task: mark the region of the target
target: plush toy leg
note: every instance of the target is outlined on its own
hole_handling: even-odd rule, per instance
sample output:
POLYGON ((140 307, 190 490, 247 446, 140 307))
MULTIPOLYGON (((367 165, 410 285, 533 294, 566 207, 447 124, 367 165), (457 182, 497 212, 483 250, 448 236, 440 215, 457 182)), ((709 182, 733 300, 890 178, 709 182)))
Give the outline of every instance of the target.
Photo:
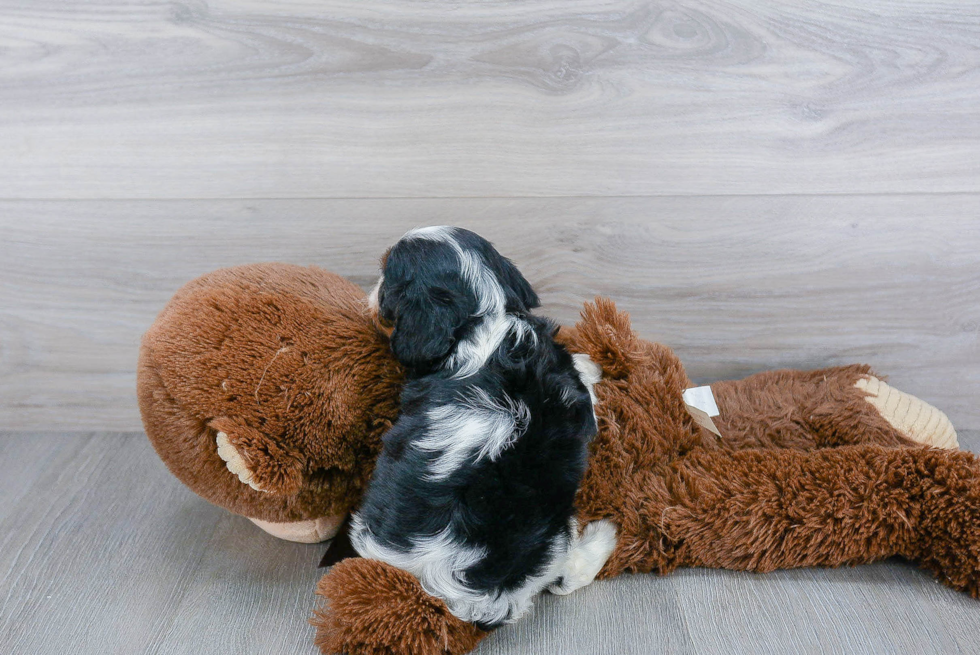
POLYGON ((808 452, 788 450, 699 451, 673 465, 663 478, 627 484, 643 490, 621 510, 619 546, 602 574, 611 576, 623 570, 667 572, 679 566, 699 566, 763 572, 775 569, 864 563, 896 555, 917 561, 948 585, 977 597, 980 580, 980 462, 969 452, 919 448, 885 448, 878 446, 849 446, 808 452))
POLYGON ((943 412, 920 400, 890 387, 873 376, 869 366, 855 365, 808 371, 783 370, 760 373, 741 380, 720 382, 711 385, 721 413, 714 421, 723 436, 721 445, 731 448, 793 448, 805 450, 851 444, 875 444, 887 446, 904 446, 922 444, 945 448, 958 448, 955 431, 943 412))
POLYGON ((324 654, 368 655, 461 655, 472 650, 487 633, 453 616, 443 601, 427 594, 417 579, 410 574, 375 560, 352 558, 339 562, 319 582, 316 592, 325 602, 315 613, 309 622, 316 627, 315 643, 324 654))

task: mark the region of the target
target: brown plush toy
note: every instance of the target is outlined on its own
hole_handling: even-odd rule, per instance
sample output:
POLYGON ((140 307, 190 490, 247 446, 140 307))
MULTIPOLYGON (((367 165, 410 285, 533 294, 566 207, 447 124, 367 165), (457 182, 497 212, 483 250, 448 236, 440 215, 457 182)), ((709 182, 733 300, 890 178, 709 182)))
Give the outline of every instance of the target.
POLYGON ((345 279, 317 268, 270 264, 218 270, 189 283, 177 292, 143 338, 138 367, 138 396, 145 429, 158 454, 177 477, 206 500, 249 518, 272 535, 293 541, 316 542, 331 538, 362 493, 380 449, 380 438, 397 415, 401 371, 387 351, 387 341, 366 318, 362 290, 345 279))
MULTIPOLYGON (((915 561, 948 585, 977 597, 980 592, 980 460, 957 449, 955 431, 941 411, 880 381, 865 365, 810 371, 775 371, 711 385, 720 413, 713 421, 721 437, 696 424, 681 395, 692 385, 678 359, 667 347, 639 339, 609 300, 587 305, 576 328, 563 328, 559 337, 572 351, 588 354, 605 373, 596 389, 599 432, 591 446, 590 465, 577 498, 580 525, 605 517, 617 525, 617 546, 599 577, 630 571, 667 573, 682 565, 755 571, 864 563, 896 555, 915 561)), ((161 457, 179 478, 206 499, 248 517, 273 534, 309 541, 330 537, 363 490, 380 447, 380 436, 396 417, 401 372, 367 310, 363 292, 349 282, 319 269, 270 264, 220 270, 190 283, 176 295, 144 338, 139 367, 139 398, 147 432, 161 457)), ((451 616, 443 602, 426 594, 413 576, 376 561, 350 558, 333 567, 317 587, 325 602, 314 614, 318 644, 325 653, 372 654, 455 654, 470 651, 486 633, 451 616)))

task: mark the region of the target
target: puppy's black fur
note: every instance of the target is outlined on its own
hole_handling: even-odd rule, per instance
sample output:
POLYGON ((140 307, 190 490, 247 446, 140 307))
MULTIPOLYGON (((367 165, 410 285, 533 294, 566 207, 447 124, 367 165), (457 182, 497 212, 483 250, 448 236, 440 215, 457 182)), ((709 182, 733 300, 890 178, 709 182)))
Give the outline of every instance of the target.
MULTIPOLYGON (((391 337, 391 348, 396 358, 415 376, 427 374, 442 362, 456 343, 470 334, 483 317, 479 315, 480 299, 461 271, 458 253, 451 244, 427 239, 401 240, 384 258, 383 282, 378 291, 379 314, 383 321, 397 325, 391 337)), ((523 318, 534 308, 540 305, 538 297, 529 283, 510 260, 499 254, 489 242, 471 231, 455 228, 452 235, 459 247, 479 259, 496 278, 504 292, 504 311, 523 318)))
MULTIPOLYGON (((574 498, 586 467, 587 445, 597 430, 590 395, 566 349, 553 340, 558 328, 550 321, 527 313, 539 304, 535 292, 514 265, 477 234, 454 227, 450 233, 456 244, 430 239, 403 239, 387 254, 377 298, 381 319, 395 325, 390 344, 398 360, 407 367, 408 379, 402 394, 400 418, 384 438, 384 447, 358 516, 377 543, 407 554, 424 538, 449 531, 458 544, 484 549, 485 556, 458 575, 468 589, 498 598, 548 571, 555 558, 554 545, 569 540, 574 498), (419 447, 419 441, 433 432, 433 409, 473 406, 488 398, 498 407, 527 406, 508 444, 493 457, 478 458, 472 453, 444 476, 433 480, 433 464, 443 453, 419 447), (486 294, 461 269, 460 250, 471 254, 502 289, 502 310, 513 324, 475 373, 464 377, 455 376, 457 367, 445 366, 460 344, 475 337, 482 321, 505 320, 487 311, 486 294)), ((513 618, 508 614, 480 625, 488 630, 513 618)))

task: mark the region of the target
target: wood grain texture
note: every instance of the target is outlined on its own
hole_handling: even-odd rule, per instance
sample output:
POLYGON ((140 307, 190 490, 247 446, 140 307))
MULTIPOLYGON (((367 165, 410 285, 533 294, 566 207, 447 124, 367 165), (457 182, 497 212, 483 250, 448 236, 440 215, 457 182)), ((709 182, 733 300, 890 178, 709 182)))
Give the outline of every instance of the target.
POLYGON ((350 278, 365 288, 376 280, 378 255, 409 227, 453 222, 482 232, 515 261, 541 293, 544 313, 573 324, 583 303, 598 295, 609 296, 631 314, 639 334, 674 347, 697 382, 736 377, 772 367, 810 368, 866 361, 890 376, 892 384, 945 410, 958 428, 980 428, 980 231, 975 214, 980 195, 824 196, 599 199, 57 202, 0 202, 0 429, 140 429, 134 389, 138 340, 173 293, 187 280, 221 266, 275 260, 323 266, 350 278))
MULTIPOLYGON (((315 601, 312 591, 322 571, 315 569, 323 546, 285 543, 268 536, 243 519, 208 505, 181 486, 164 468, 141 433, 0 433, 0 486, 16 478, 24 493, 9 497, 6 485, 0 511, 0 653, 240 655, 317 654, 307 620, 315 601)), ((890 561, 856 568, 780 571, 763 575, 702 569, 680 570, 668 576, 633 575, 596 583, 567 597, 541 596, 530 616, 491 635, 476 651, 477 655, 607 655, 785 653, 922 654, 977 653, 976 636, 980 630, 979 602, 953 591, 906 563, 890 561)), ((980 449, 980 431, 964 431, 960 437, 965 448, 980 449)))
POLYGON ((228 514, 195 497, 169 474, 142 434, 103 434, 96 435, 0 434, 0 442, 41 441, 48 449, 44 457, 33 461, 2 460, 3 478, 23 467, 40 475, 0 524, 0 653, 243 653, 314 652, 305 619, 317 575, 315 549, 278 541, 253 528, 245 519, 228 514))
POLYGON ((80 1, 1 0, 0 13, 0 198, 404 197, 936 192, 980 192, 980 6, 973 2, 840 0, 818 3, 697 0, 663 3, 646 0, 544 0, 532 3, 381 0, 290 0, 80 1))
MULTIPOLYGON (((483 232, 520 266, 541 292, 547 314, 572 323, 582 302, 603 293, 630 312, 641 335, 673 346, 699 382, 783 366, 805 368, 866 360, 891 376, 891 383, 948 411, 966 447, 980 447, 980 47, 980 6, 973 2, 856 0, 821 2, 574 0, 523 2, 256 0, 0 0, 0 428, 47 431, 0 434, 0 653, 315 654, 308 617, 320 547, 276 542, 246 521, 205 504, 170 476, 141 434, 103 432, 139 430, 134 371, 139 338, 178 286, 219 266, 274 260, 327 267, 366 287, 374 281, 378 254, 409 227, 442 222, 483 232)), ((891 562, 852 569, 789 571, 762 576, 706 570, 617 578, 563 598, 544 597, 528 620, 493 634, 479 648, 480 655, 793 652, 976 653, 979 605, 904 564, 891 562)))

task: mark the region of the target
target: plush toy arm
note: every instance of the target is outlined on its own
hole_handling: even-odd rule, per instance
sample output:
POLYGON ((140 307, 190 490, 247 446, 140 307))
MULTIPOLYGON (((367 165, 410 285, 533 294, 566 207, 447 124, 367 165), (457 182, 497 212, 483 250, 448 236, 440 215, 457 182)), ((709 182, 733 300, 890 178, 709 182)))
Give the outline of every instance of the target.
POLYGON ((980 582, 980 463, 972 453, 922 448, 885 448, 877 446, 848 446, 811 452, 788 450, 701 451, 674 464, 662 479, 636 480, 637 492, 623 511, 619 544, 604 573, 610 575, 626 570, 667 572, 679 566, 699 566, 763 572, 775 569, 864 563, 896 555, 916 561, 950 586, 977 596, 980 582))
POLYGON ((879 380, 865 364, 808 371, 783 370, 760 373, 741 380, 720 382, 711 384, 721 415, 714 419, 728 446, 747 448, 785 448, 810 449, 855 444, 876 444, 886 446, 904 446, 922 444, 945 448, 958 448, 955 430, 947 417, 936 408, 879 380))

